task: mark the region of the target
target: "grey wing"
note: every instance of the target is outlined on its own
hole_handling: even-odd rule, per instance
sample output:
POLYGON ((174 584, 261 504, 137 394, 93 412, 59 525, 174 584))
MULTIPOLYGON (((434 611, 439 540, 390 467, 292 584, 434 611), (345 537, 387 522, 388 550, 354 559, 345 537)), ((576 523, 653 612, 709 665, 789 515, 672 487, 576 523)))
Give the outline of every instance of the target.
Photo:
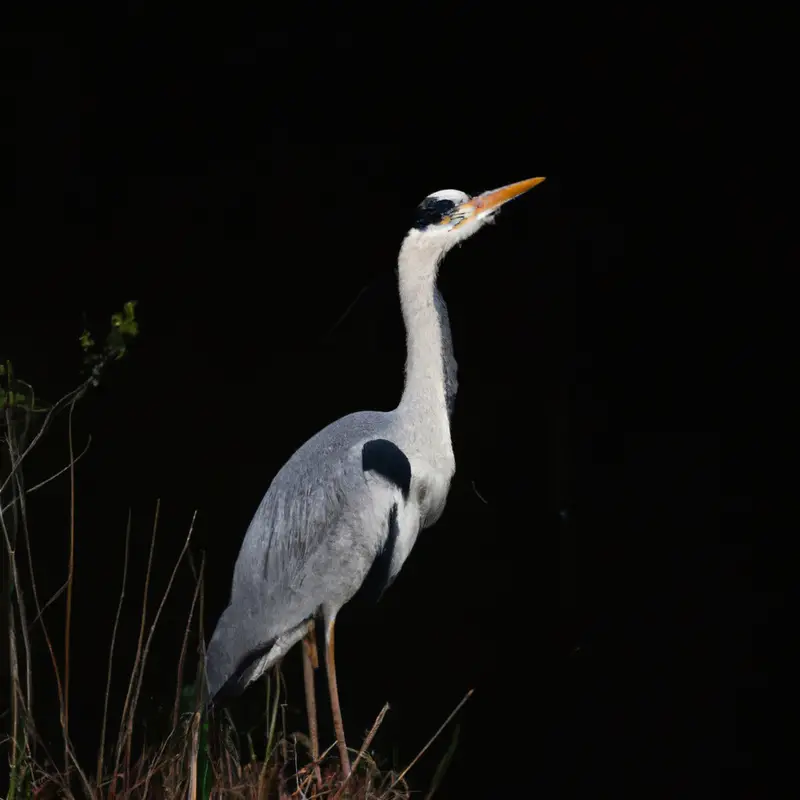
POLYGON ((384 414, 364 412, 345 418, 320 432, 299 449, 277 474, 255 514, 247 532, 235 566, 230 604, 220 619, 209 646, 207 665, 211 690, 225 683, 253 654, 269 652, 270 647, 296 632, 325 605, 338 610, 357 591, 387 536, 390 512, 399 490, 386 479, 363 470, 363 443, 383 431, 384 414))
POLYGON ((382 524, 388 513, 389 500, 382 497, 368 481, 361 464, 361 445, 359 441, 342 451, 334 450, 290 463, 279 473, 256 513, 245 537, 234 573, 232 601, 252 593, 254 587, 262 587, 263 612, 282 628, 313 614, 323 602, 331 602, 357 588, 379 545, 382 524))

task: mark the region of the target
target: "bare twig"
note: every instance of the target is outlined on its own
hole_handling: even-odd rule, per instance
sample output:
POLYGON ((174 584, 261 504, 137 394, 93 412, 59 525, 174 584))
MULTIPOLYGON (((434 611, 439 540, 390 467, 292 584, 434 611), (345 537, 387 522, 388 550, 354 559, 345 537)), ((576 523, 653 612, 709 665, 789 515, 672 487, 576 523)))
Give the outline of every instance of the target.
MULTIPOLYGON (((0 515, 0 520, 8 555, 11 576, 8 611, 9 657, 11 677, 12 731, 11 787, 14 791, 23 757, 22 753, 28 750, 28 733, 30 726, 30 716, 29 707, 32 694, 32 673, 30 640, 27 628, 25 605, 16 560, 16 549, 19 520, 19 515, 15 507, 13 526, 13 540, 3 515, 0 515), (14 611, 15 604, 19 615, 22 638, 25 650, 26 666, 26 697, 23 697, 19 679, 19 655, 17 651, 17 629, 14 611), (25 730, 21 742, 18 738, 21 726, 25 730), (20 715, 23 715, 23 726, 20 725, 20 715)), ((12 474, 18 461, 13 439, 14 434, 10 432, 7 442, 12 474)), ((20 492, 21 481, 14 479, 14 492, 20 492)), ((7 410, 5 419, 9 420, 9 415, 7 410)))
POLYGON ((188 533, 181 551, 176 561, 169 579, 167 586, 153 620, 142 653, 142 657, 137 679, 136 689, 131 703, 128 720, 128 728, 126 736, 126 746, 129 750, 132 734, 133 721, 143 681, 144 668, 158 621, 171 590, 178 569, 189 545, 198 511, 194 511, 188 533))
POLYGON ((472 487, 473 490, 476 495, 484 504, 488 505, 488 501, 481 495, 477 488, 474 479, 471 483, 472 487))
MULTIPOLYGON (((0 526, 3 530, 5 543, 9 559, 12 582, 15 587, 19 587, 20 584, 15 555, 15 550, 11 541, 9 532, 4 519, 3 515, 0 515, 0 526)), ((46 628, 42 622, 43 631, 53 667, 56 681, 59 704, 59 708, 63 710, 63 689, 57 662, 53 646, 46 628)), ((18 608, 23 609, 23 615, 25 610, 17 596, 18 608)), ((27 630, 23 630, 23 640, 26 641, 28 635, 27 630)))
POLYGON ((430 787, 426 795, 424 800, 430 800, 438 789, 442 781, 457 748, 458 742, 459 726, 456 724, 451 743, 438 765, 431 781, 430 787))
POLYGON ((41 608, 36 617, 29 623, 29 631, 41 619, 44 613, 65 591, 68 585, 68 581, 66 580, 51 596, 41 608))
MULTIPOLYGON (((273 745, 278 712, 280 704, 280 674, 275 674, 276 691, 272 712, 268 730, 267 741, 262 769, 259 779, 259 784, 261 787, 265 780, 269 761, 273 753, 274 749, 273 745)), ((271 672, 266 675, 266 713, 269 714, 271 701, 271 672)))
POLYGON ((386 714, 389 710, 389 705, 387 702, 383 707, 364 741, 353 764, 349 773, 334 796, 332 800, 338 800, 351 778, 355 773, 358 765, 369 748, 386 714))
POLYGON ((68 764, 70 760, 81 779, 87 798, 94 798, 94 793, 87 777, 81 767, 77 759, 69 739, 65 739, 65 744, 66 752, 68 759, 68 764))
POLYGON ((20 701, 19 670, 17 652, 17 644, 13 606, 9 605, 9 657, 11 677, 12 702, 11 747, 10 767, 11 771, 9 795, 14 793, 18 776, 21 759, 20 754, 19 729, 20 701))
POLYGON ((412 761, 400 774, 391 785, 390 789, 394 787, 408 772, 417 762, 438 737, 444 729, 468 700, 475 690, 470 689, 436 732, 412 761))
POLYGON ((200 575, 197 579, 181 647, 178 665, 176 688, 176 693, 173 711, 172 725, 173 729, 177 727, 181 693, 182 689, 183 675, 183 671, 189 635, 195 607, 200 591, 204 566, 204 556, 200 569, 200 575))
POLYGON ((55 404, 51 408, 48 412, 39 430, 30 443, 19 456, 9 475, 0 487, 0 496, 16 473, 21 467, 22 463, 35 447, 38 442, 44 434, 54 415, 74 399, 77 400, 88 388, 91 384, 93 379, 89 378, 78 387, 65 395, 55 404))
POLYGON ((197 759, 199 744, 199 732, 201 715, 198 711, 193 714, 191 729, 191 746, 190 757, 190 777, 188 795, 188 800, 196 800, 197 792, 197 759))
POLYGON ((97 764, 97 785, 100 786, 103 774, 104 751, 105 739, 113 662, 117 632, 126 589, 129 554, 129 544, 131 528, 131 510, 129 509, 127 518, 123 567, 122 584, 113 627, 108 662, 107 678, 104 701, 104 707, 100 739, 100 749, 97 764))
POLYGON ((160 509, 160 498, 156 503, 156 507, 144 585, 140 629, 136 653, 129 683, 123 707, 117 744, 114 772, 118 771, 122 748, 125 738, 123 734, 126 727, 129 705, 141 656, 146 619, 148 590, 152 566, 152 562, 160 509))
POLYGON ((175 731, 176 730, 172 730, 160 747, 153 760, 153 765, 148 769, 144 785, 144 789, 142 795, 143 798, 148 798, 148 788, 153 776, 159 768, 162 757, 175 731))
POLYGON ((200 570, 196 568, 191 551, 187 551, 187 558, 194 580, 200 585, 199 604, 197 618, 198 654, 199 658, 196 675, 196 680, 200 682, 199 700, 204 707, 207 703, 207 686, 205 670, 205 656, 204 615, 204 577, 205 554, 201 556, 200 570))
MULTIPOLYGON (((33 486, 25 490, 25 496, 29 495, 42 488, 70 470, 70 463, 33 486)), ((79 462, 88 451, 91 444, 91 436, 88 436, 86 444, 82 452, 75 457, 75 465, 79 462)), ((15 497, 5 506, 0 509, 0 514, 4 514, 20 500, 15 497)))
MULTIPOLYGON (((11 568, 12 586, 20 620, 20 629, 22 636, 25 653, 26 675, 26 706, 29 713, 32 705, 32 661, 30 641, 27 619, 27 610, 25 604, 16 561, 17 533, 21 519, 24 536, 27 532, 26 523, 25 506, 23 501, 18 508, 14 507, 13 536, 13 542, 7 530, 4 517, 1 513, 0 519, 9 548, 9 559, 11 568)), ((6 440, 14 479, 13 484, 13 493, 15 498, 24 498, 24 487, 21 473, 15 468, 21 459, 14 440, 14 434, 10 433, 6 440)), ((11 431, 11 419, 7 409, 6 418, 9 429, 11 431)), ((9 613, 13 613, 13 604, 9 609, 9 613)))
POLYGON ((370 282, 369 282, 363 286, 345 310, 327 332, 323 338, 329 337, 344 320, 347 317, 363 294, 370 288, 370 282))
MULTIPOLYGON (((27 627, 29 632, 40 619, 42 630, 51 660, 56 681, 59 705, 59 709, 63 708, 64 700, 60 673, 51 640, 42 616, 44 612, 61 594, 67 586, 66 582, 47 602, 43 608, 40 604, 34 567, 27 513, 27 496, 71 468, 69 463, 62 470, 30 488, 25 488, 22 483, 22 472, 17 470, 14 481, 18 491, 12 502, 14 506, 18 504, 19 508, 26 551, 32 596, 37 613, 35 618, 27 627)), ((29 713, 32 713, 32 696, 29 689, 27 701, 29 713)), ((92 438, 89 437, 85 450, 74 460, 75 464, 87 451, 92 438)), ((6 506, 0 513, 0 517, 10 507, 6 506)))
POLYGON ((65 632, 64 651, 65 655, 64 672, 64 703, 62 711, 62 722, 65 747, 65 762, 68 762, 69 716, 70 651, 72 598, 73 590, 75 533, 75 467, 73 441, 73 430, 72 421, 75 404, 78 399, 77 395, 70 404, 68 422, 69 468, 70 474, 70 515, 69 548, 65 621, 65 632))

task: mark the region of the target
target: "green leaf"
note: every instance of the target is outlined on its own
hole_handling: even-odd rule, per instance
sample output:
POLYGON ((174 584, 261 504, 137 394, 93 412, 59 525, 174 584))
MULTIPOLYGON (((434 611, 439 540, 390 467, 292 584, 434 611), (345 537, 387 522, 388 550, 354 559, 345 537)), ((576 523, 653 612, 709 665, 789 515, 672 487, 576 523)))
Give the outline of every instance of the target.
POLYGON ((84 330, 79 339, 81 346, 85 351, 95 346, 95 342, 92 338, 91 334, 88 330, 84 330))
POLYGON ((134 336, 138 334, 138 324, 135 318, 135 311, 136 301, 130 301, 125 303, 122 314, 118 312, 112 315, 111 321, 113 327, 118 328, 126 335, 134 336))
POLYGON ((105 342, 100 352, 92 352, 92 348, 97 345, 88 330, 84 330, 79 340, 84 351, 84 367, 91 369, 91 379, 96 385, 102 373, 110 361, 122 359, 127 354, 128 340, 138 335, 139 331, 138 324, 135 318, 135 311, 136 301, 129 301, 124 304, 122 311, 113 313, 110 318, 111 328, 106 337, 105 342))

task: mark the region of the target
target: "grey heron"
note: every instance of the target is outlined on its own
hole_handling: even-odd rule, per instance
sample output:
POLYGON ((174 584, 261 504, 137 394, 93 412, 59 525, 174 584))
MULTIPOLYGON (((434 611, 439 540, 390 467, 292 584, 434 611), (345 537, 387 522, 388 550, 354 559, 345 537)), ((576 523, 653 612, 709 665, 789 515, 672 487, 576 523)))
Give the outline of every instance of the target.
POLYGON ((434 524, 442 515, 455 469, 450 427, 457 382, 447 308, 435 284, 440 263, 449 250, 475 233, 508 201, 539 184, 545 178, 532 178, 471 197, 457 190, 436 191, 419 205, 413 225, 400 246, 397 274, 407 345, 404 389, 398 406, 390 412, 363 411, 350 414, 325 427, 301 446, 277 473, 252 519, 235 564, 229 605, 222 613, 207 648, 206 673, 211 702, 240 693, 302 640, 308 724, 314 761, 319 758, 313 671, 318 665, 315 622, 323 624, 326 668, 335 733, 344 777, 350 770, 338 693, 334 655, 334 626, 338 612, 366 582, 379 597, 398 575, 420 531, 434 524))

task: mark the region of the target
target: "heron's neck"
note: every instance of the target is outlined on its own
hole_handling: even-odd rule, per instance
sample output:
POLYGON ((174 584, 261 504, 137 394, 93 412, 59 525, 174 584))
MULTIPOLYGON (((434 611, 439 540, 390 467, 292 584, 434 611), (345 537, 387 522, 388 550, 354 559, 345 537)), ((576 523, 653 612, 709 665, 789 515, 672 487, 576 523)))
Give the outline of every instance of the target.
POLYGON ((436 269, 417 269, 411 258, 419 258, 419 253, 406 254, 401 252, 398 271, 400 300, 406 329, 407 351, 404 391, 398 409, 416 418, 421 424, 432 425, 445 434, 449 446, 449 418, 457 390, 456 366, 446 305, 435 285, 436 269))

